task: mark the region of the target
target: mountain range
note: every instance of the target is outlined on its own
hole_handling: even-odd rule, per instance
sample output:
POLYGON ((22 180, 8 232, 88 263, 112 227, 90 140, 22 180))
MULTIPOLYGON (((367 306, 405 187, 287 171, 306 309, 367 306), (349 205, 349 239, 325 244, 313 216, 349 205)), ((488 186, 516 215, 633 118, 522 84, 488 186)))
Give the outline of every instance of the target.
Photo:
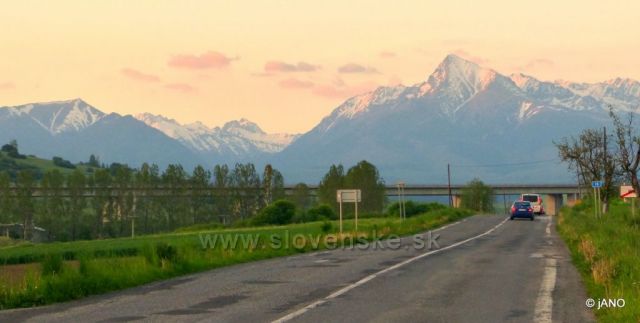
POLYGON ((578 134, 582 129, 609 125, 609 106, 619 111, 638 113, 640 109, 640 82, 620 78, 598 83, 546 82, 524 74, 504 75, 454 55, 448 55, 424 81, 408 86, 383 87, 348 99, 311 130, 301 135, 281 134, 266 134, 257 124, 245 119, 231 121, 220 127, 210 127, 198 122, 184 125, 167 117, 146 113, 134 116, 104 113, 80 99, 0 108, 0 142, 17 139, 23 152, 45 157, 62 156, 73 161, 86 161, 90 154, 98 154, 104 162, 123 162, 136 166, 146 161, 158 163, 161 167, 177 161, 190 168, 197 164, 208 165, 252 161, 259 165, 269 162, 282 171, 288 183, 302 182, 317 183, 331 164, 341 163, 348 167, 364 159, 378 166, 383 177, 390 183, 400 180, 410 183, 446 183, 446 164, 451 164, 453 182, 461 183, 475 177, 494 183, 573 182, 575 177, 567 171, 566 165, 559 163, 553 142, 567 136, 578 134))

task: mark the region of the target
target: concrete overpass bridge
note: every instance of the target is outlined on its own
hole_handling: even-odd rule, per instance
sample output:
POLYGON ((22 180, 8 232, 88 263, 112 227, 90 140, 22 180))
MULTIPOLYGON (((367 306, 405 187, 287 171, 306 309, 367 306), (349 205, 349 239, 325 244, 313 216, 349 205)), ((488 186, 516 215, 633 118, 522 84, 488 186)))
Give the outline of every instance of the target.
MULTIPOLYGON (((505 204, 513 202, 506 197, 526 193, 536 193, 543 195, 543 203, 547 213, 554 214, 564 204, 572 204, 578 199, 582 191, 576 184, 495 184, 491 186, 496 197, 502 196, 505 204)), ((68 187, 63 187, 57 196, 66 198, 77 197, 92 197, 101 192, 108 192, 112 195, 119 192, 128 191, 148 197, 174 196, 183 196, 188 197, 196 191, 207 191, 206 195, 216 196, 224 193, 230 189, 221 189, 210 187, 183 187, 178 190, 165 187, 142 187, 128 186, 126 187, 86 187, 80 194, 72 195, 68 187)), ((404 189, 404 197, 448 196, 451 194, 453 206, 458 207, 460 203, 460 197, 465 185, 451 185, 450 194, 448 185, 435 185, 405 184, 404 189)), ((399 195, 398 187, 394 185, 388 185, 385 192, 387 197, 396 199, 399 195)), ((30 195, 34 197, 42 197, 46 195, 47 189, 40 187, 35 187, 31 189, 30 195)), ((294 186, 288 185, 284 187, 286 195, 291 195, 294 191, 294 186)), ((317 193, 317 185, 308 187, 310 195, 315 197, 317 193)), ((19 190, 13 185, 10 190, 15 195, 19 190)), ((243 189, 244 194, 251 194, 251 189, 243 189)), ((255 188, 256 195, 260 189, 255 188)))
MULTIPOLYGON (((493 190, 496 197, 502 196, 505 203, 509 204, 513 201, 506 200, 507 196, 518 195, 528 193, 542 195, 544 208, 548 214, 555 215, 558 209, 563 205, 567 204, 571 205, 578 199, 582 192, 581 188, 575 184, 495 184, 490 186, 493 190)), ((442 196, 449 196, 449 185, 444 185, 404 184, 404 196, 409 197, 442 196)), ((461 201, 460 197, 465 185, 451 185, 451 193, 454 207, 458 207, 461 201)), ((386 185, 386 197, 397 198, 399 194, 397 185, 386 185)), ((312 196, 316 196, 317 186, 309 186, 309 191, 312 196)), ((291 194, 294 188, 293 186, 285 186, 285 193, 291 194)))

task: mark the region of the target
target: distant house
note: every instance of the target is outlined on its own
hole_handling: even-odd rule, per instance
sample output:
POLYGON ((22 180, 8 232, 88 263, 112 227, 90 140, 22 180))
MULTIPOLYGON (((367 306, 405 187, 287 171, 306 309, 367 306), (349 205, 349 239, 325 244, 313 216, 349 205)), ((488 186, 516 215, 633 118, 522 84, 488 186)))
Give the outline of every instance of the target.
MULTIPOLYGON (((15 223, 11 224, 0 224, 0 235, 10 238, 14 239, 18 239, 22 240, 24 235, 24 225, 21 223, 15 223)), ((40 227, 34 226, 32 231, 32 235, 31 242, 48 242, 47 231, 40 227)))

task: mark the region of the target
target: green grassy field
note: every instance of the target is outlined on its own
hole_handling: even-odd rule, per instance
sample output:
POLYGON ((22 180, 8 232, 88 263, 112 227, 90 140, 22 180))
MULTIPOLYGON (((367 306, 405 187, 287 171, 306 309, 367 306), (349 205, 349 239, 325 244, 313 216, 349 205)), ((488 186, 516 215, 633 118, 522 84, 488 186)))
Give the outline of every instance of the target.
POLYGON ((337 222, 314 222, 302 224, 193 232, 184 232, 169 234, 117 239, 44 244, 24 244, 0 248, 0 270, 4 267, 14 269, 13 277, 2 277, 0 272, 0 308, 28 307, 80 298, 85 296, 139 285, 154 281, 228 265, 328 248, 326 244, 316 242, 327 240, 329 235, 337 240, 337 245, 350 243, 357 235, 364 239, 387 238, 391 235, 405 235, 428 230, 471 215, 470 211, 455 209, 445 209, 430 212, 402 221, 395 217, 370 218, 359 220, 358 233, 354 232, 353 220, 345 221, 344 236, 337 237, 337 222), (210 239, 216 237, 229 242, 237 238, 238 245, 218 243, 214 247, 210 239), (23 271, 17 280, 15 267, 23 271), (274 239, 280 244, 274 245, 274 239))
MULTIPOLYGON (((52 160, 44 159, 32 156, 28 156, 24 159, 12 158, 7 155, 7 153, 0 151, 0 171, 14 172, 23 169, 30 169, 43 174, 54 169, 58 170, 64 174, 68 174, 74 171, 74 169, 66 168, 55 165, 52 160)), ((89 167, 82 165, 76 165, 76 167, 86 173, 89 167)))
POLYGON ((632 218, 630 207, 616 199, 611 206, 610 212, 599 219, 595 218, 592 205, 586 202, 571 208, 562 209, 558 221, 558 229, 561 235, 571 250, 573 262, 581 273, 587 288, 589 297, 595 300, 606 299, 624 299, 626 304, 623 308, 602 308, 593 310, 600 322, 637 322, 640 316, 640 211, 636 210, 636 217, 632 218))

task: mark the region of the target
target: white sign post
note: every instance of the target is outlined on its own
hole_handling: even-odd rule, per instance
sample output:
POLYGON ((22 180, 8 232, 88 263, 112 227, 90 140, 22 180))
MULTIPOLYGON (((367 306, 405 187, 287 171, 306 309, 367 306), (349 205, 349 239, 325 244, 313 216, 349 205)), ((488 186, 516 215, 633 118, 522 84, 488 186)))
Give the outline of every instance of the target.
POLYGON ((339 225, 340 235, 342 235, 343 229, 343 211, 342 204, 343 202, 348 203, 355 203, 355 229, 357 233, 358 227, 358 203, 361 202, 361 190, 355 189, 348 190, 337 190, 337 200, 339 203, 339 225))
POLYGON ((600 189, 603 185, 603 181, 592 181, 591 185, 594 190, 594 209, 596 218, 598 218, 600 214, 601 216, 601 210, 598 208, 601 208, 600 201, 600 189))
POLYGON ((631 198, 632 219, 633 218, 635 218, 635 199, 637 198, 637 194, 633 188, 632 186, 631 186, 624 185, 620 187, 620 197, 624 199, 627 198, 631 198))

